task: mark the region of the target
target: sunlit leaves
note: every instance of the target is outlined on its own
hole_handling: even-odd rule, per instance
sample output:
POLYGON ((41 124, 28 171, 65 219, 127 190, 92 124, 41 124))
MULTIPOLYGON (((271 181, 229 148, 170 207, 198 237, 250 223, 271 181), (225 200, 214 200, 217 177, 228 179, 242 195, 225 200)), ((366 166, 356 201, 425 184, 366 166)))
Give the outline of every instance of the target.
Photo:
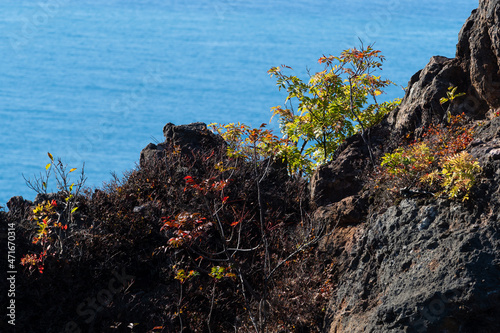
POLYGON ((215 177, 210 177, 212 178, 205 179, 200 182, 196 180, 191 176, 187 176, 183 179, 186 181, 186 186, 183 191, 185 191, 191 188, 195 190, 201 195, 205 195, 209 192, 222 192, 224 188, 228 185, 229 181, 228 179, 219 180, 215 177))
POLYGON ((450 198, 460 198, 464 201, 469 199, 470 191, 482 169, 477 161, 464 151, 473 139, 471 127, 464 124, 465 115, 451 116, 449 126, 437 125, 432 125, 422 134, 422 139, 407 146, 398 148, 382 157, 382 166, 387 173, 394 177, 394 182, 404 184, 404 186, 427 187, 438 195, 444 195, 450 198))
MULTIPOLYGON (((212 127, 214 132, 219 134, 224 138, 228 145, 228 156, 234 158, 241 158, 245 160, 254 160, 256 162, 269 157, 279 157, 282 149, 288 145, 288 141, 275 136, 271 130, 265 128, 267 124, 261 124, 259 128, 251 128, 245 124, 237 123, 231 123, 226 125, 213 125, 212 127)), ((276 107, 276 112, 286 112, 288 111, 276 107)))
POLYGON ((441 174, 443 175, 443 193, 448 195, 451 198, 457 198, 462 197, 462 201, 468 200, 472 186, 475 184, 477 176, 481 173, 482 169, 479 164, 471 155, 464 151, 444 159, 442 166, 441 174))
POLYGON ((41 246, 41 254, 37 256, 29 255, 24 255, 25 260, 23 262, 31 266, 29 267, 30 273, 33 269, 33 262, 39 267, 39 272, 43 272, 43 266, 45 258, 49 256, 61 255, 64 251, 64 242, 67 236, 68 228, 73 220, 73 215, 78 208, 75 205, 75 201, 85 181, 83 167, 80 182, 75 187, 75 183, 69 183, 69 174, 78 169, 74 168, 67 171, 67 166, 63 164, 59 158, 57 162, 49 151, 47 155, 50 161, 45 167, 45 173, 42 173, 33 181, 25 179, 28 186, 32 189, 41 194, 47 194, 48 186, 48 182, 51 176, 55 177, 58 189, 57 198, 49 201, 44 201, 35 207, 30 218, 33 223, 34 235, 32 243, 41 246))
POLYGON ((322 55, 317 62, 325 66, 323 70, 311 75, 307 83, 293 75, 287 75, 284 70, 290 68, 286 66, 274 67, 267 71, 272 77, 276 77, 276 84, 280 89, 285 88, 288 93, 285 103, 286 107, 277 106, 271 109, 273 117, 278 116, 281 131, 285 139, 296 149, 288 147, 282 149, 290 168, 291 173, 308 174, 312 170, 311 166, 322 164, 330 160, 340 144, 363 127, 370 127, 381 121, 384 116, 398 105, 400 101, 388 102, 379 104, 375 98, 383 93, 383 88, 392 83, 388 80, 382 80, 380 76, 373 75, 374 71, 379 70, 385 58, 378 51, 369 46, 365 48, 344 50, 339 57, 322 55), (368 105, 369 97, 373 98, 373 103, 368 105), (292 103, 294 100, 297 104, 295 108, 292 103))
POLYGON ((457 87, 455 86, 451 86, 448 89, 447 93, 446 91, 446 97, 442 97, 440 100, 440 104, 443 104, 449 101, 452 102, 457 98, 465 95, 465 93, 456 93, 457 89, 457 87))
POLYGON ((183 284, 188 280, 194 277, 199 276, 199 274, 197 271, 191 270, 187 271, 184 269, 178 269, 178 271, 174 265, 174 269, 176 270, 174 279, 178 280, 181 284, 183 284))
POLYGON ((210 276, 216 280, 220 280, 224 278, 233 278, 231 279, 237 278, 235 274, 231 272, 231 268, 229 267, 215 266, 213 266, 209 275, 210 276))

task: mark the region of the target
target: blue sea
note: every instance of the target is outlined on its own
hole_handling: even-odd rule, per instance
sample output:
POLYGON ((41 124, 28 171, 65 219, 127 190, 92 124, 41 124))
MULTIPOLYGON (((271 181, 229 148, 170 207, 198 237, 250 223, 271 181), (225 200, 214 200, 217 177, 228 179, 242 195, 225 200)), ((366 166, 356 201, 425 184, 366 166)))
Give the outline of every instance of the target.
POLYGON ((84 162, 88 187, 99 187, 115 173, 119 175, 136 167, 141 149, 151 142, 163 141, 162 128, 168 122, 179 124, 201 121, 208 123, 244 122, 254 126, 269 122, 271 106, 283 105, 284 98, 266 72, 269 68, 283 64, 293 67, 297 75, 306 77, 308 69, 319 70, 317 59, 324 54, 337 54, 342 50, 359 45, 359 37, 366 44, 373 43, 387 57, 381 75, 398 84, 386 91, 385 100, 403 96, 403 90, 411 76, 426 65, 432 55, 454 57, 459 30, 477 4, 478 0, 325 0, 311 1, 257 0, 249 1, 231 0, 194 1, 172 0, 0 0, 0 206, 12 196, 20 195, 32 200, 36 194, 25 185, 23 175, 28 178, 45 171, 48 151, 72 167, 80 168, 84 162))

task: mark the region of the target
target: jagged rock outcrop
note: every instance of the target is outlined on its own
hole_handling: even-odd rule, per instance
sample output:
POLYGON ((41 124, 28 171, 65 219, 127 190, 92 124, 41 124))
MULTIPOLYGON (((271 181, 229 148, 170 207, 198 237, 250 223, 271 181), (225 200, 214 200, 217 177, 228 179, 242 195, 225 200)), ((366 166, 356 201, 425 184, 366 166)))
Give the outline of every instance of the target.
POLYGON ((13 214, 24 213, 24 211, 30 207, 31 207, 32 203, 30 201, 26 200, 21 196, 15 196, 11 198, 10 198, 8 202, 7 201, 7 206, 12 215, 13 214))
POLYGON ((143 166, 147 162, 162 157, 164 154, 166 149, 176 150, 185 155, 189 155, 198 152, 209 154, 225 145, 225 143, 221 136, 215 134, 207 128, 205 123, 198 122, 185 125, 181 125, 177 126, 171 123, 167 123, 163 129, 163 133, 166 140, 162 143, 157 144, 150 143, 141 151, 140 158, 140 165, 143 166))
POLYGON ((451 59, 439 56, 432 57, 428 65, 413 76, 408 84, 408 88, 401 106, 389 116, 388 121, 393 128, 394 134, 399 134, 413 130, 423 125, 428 125, 431 121, 442 119, 447 110, 453 113, 460 113, 464 112, 477 118, 484 116, 489 109, 495 109, 500 107, 500 6, 497 0, 481 0, 478 9, 474 10, 459 33, 459 39, 455 58, 451 59), (465 92, 466 96, 444 107, 439 102, 440 98, 446 96, 446 92, 449 86, 456 86, 459 92, 465 92))
POLYGON ((485 103, 491 108, 500 108, 500 5, 498 1, 492 0, 481 0, 478 9, 474 11, 467 21, 460 32, 456 55, 460 62, 470 81, 471 86, 469 94, 475 96, 479 102, 485 103))
MULTIPOLYGON (((456 86, 458 91, 464 92, 468 84, 466 75, 460 65, 460 59, 451 59, 440 56, 433 56, 425 68, 413 75, 409 82, 406 94, 399 108, 390 114, 388 118, 389 123, 393 129, 392 135, 401 136, 420 127, 429 125, 432 121, 441 121, 446 113, 445 108, 440 104, 439 100, 446 95, 448 87, 452 86, 456 86)), ((469 98, 458 107, 454 105, 456 112, 469 111, 483 112, 487 110, 484 104, 479 103, 473 107, 469 107, 469 98), (475 110, 477 106, 480 110, 475 110)))
POLYGON ((368 208, 362 192, 318 209, 315 218, 338 225, 335 233, 321 244, 320 251, 324 251, 330 259, 336 262, 337 280, 325 319, 325 332, 500 332, 500 264, 500 117, 478 125, 475 139, 467 150, 483 165, 483 176, 474 193, 474 200, 466 204, 445 199, 405 198, 398 204, 363 218, 360 213, 368 208))
POLYGON ((408 197, 388 207, 376 207, 372 192, 364 184, 370 167, 363 140, 352 138, 341 148, 335 161, 318 169, 311 184, 311 201, 319 207, 314 215, 318 223, 330 223, 329 230, 336 226, 335 232, 318 247, 325 259, 335 263, 335 285, 325 318, 325 332, 500 332, 500 217, 500 118, 487 117, 500 109, 500 0, 482 0, 460 31, 456 58, 433 57, 427 66, 412 77, 401 106, 390 114, 385 121, 370 132, 377 157, 394 148, 400 138, 413 130, 418 136, 423 126, 446 120, 446 113, 456 114, 464 112, 477 121, 475 139, 466 150, 477 159, 483 168, 482 177, 470 202, 466 203, 429 197, 408 197), (449 86, 458 86, 457 91, 467 93, 453 102, 441 106, 439 99, 445 96, 449 86))
POLYGON ((311 201, 317 206, 324 206, 332 202, 338 202, 344 198, 358 193, 362 189, 362 184, 359 180, 362 175, 363 170, 366 166, 366 162, 365 158, 368 153, 365 148, 360 137, 356 136, 351 139, 359 139, 354 142, 355 149, 349 149, 349 146, 340 153, 335 160, 335 163, 330 163, 319 167, 313 176, 310 183, 311 195, 311 201))

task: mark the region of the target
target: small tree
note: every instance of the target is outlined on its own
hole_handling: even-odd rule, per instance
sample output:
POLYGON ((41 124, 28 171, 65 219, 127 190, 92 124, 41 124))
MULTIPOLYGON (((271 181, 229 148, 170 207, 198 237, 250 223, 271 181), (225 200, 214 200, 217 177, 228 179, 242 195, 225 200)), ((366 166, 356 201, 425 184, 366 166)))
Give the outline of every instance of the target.
POLYGON ((307 174, 312 171, 314 164, 318 165, 330 161, 339 145, 352 135, 359 131, 369 151, 370 157, 373 164, 373 156, 369 137, 365 129, 381 121, 383 117, 400 103, 399 98, 392 102, 378 103, 377 96, 382 94, 382 89, 393 82, 387 80, 383 80, 378 76, 372 75, 376 70, 381 68, 384 58, 378 50, 374 50, 371 45, 365 48, 361 44, 361 49, 350 49, 343 51, 339 57, 331 56, 323 56, 318 60, 320 64, 324 64, 324 69, 311 76, 307 84, 296 76, 284 74, 283 69, 292 69, 288 66, 274 67, 267 72, 272 76, 276 76, 279 89, 286 89, 288 95, 285 101, 286 108, 279 106, 272 108, 273 116, 278 116, 281 130, 285 138, 291 142, 292 146, 286 146, 284 151, 292 173, 307 174), (297 110, 294 109, 292 102, 294 98, 298 100, 297 110), (367 106, 370 97, 373 102, 367 106))

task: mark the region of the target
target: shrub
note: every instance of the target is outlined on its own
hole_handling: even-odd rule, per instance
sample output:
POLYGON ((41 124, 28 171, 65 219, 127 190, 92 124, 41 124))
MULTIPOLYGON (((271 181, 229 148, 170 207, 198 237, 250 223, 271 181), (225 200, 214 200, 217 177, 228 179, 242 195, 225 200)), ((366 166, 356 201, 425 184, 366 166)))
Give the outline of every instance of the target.
POLYGON ((464 201, 469 199, 469 195, 476 178, 481 171, 479 164, 464 150, 473 139, 472 127, 465 124, 465 115, 451 116, 449 125, 431 125, 423 134, 421 139, 406 146, 397 148, 394 152, 385 154, 382 158, 381 164, 383 171, 379 179, 380 183, 385 179, 384 172, 389 175, 389 184, 397 188, 404 187, 433 192, 439 195, 445 195, 451 198, 460 198, 464 201))
MULTIPOLYGON (((316 263, 313 255, 307 252, 322 235, 321 227, 313 230, 307 217, 306 184, 302 179, 289 177, 285 166, 276 155, 273 145, 280 140, 263 127, 255 130, 240 124, 217 129, 226 136, 230 148, 227 152, 224 144, 213 152, 183 152, 167 146, 165 156, 145 161, 140 168, 129 173, 123 181, 116 180, 103 191, 97 190, 89 199, 88 214, 96 219, 94 233, 105 232, 117 258, 123 253, 153 253, 149 260, 158 264, 151 268, 163 277, 161 284, 169 285, 171 297, 175 297, 168 311, 163 307, 154 311, 161 311, 165 321, 155 323, 178 331, 182 327, 215 332, 234 331, 233 325, 242 330, 263 331, 263 326, 273 331, 280 325, 284 328, 290 328, 297 323, 284 321, 280 309, 287 308, 287 318, 305 318, 304 326, 319 329, 321 325, 320 314, 326 298, 310 301, 308 296, 323 288, 325 298, 328 293, 323 277, 328 273, 321 263, 316 263), (288 287, 291 291, 285 294, 273 292, 273 286, 287 286, 287 279, 304 280, 310 274, 315 275, 305 288, 299 284, 288 287), (290 303, 290 298, 302 299, 302 304, 290 303), (304 232, 296 232, 301 223, 305 226, 304 232)), ((94 236, 92 247, 100 240, 102 236, 94 236)))
POLYGON ((45 200, 35 206, 30 219, 32 223, 31 228, 36 229, 32 243, 41 246, 41 251, 37 254, 26 254, 21 260, 21 265, 28 266, 30 272, 37 268, 40 273, 43 273, 45 260, 48 256, 61 257, 64 252, 64 243, 67 236, 73 223, 73 215, 78 208, 76 199, 84 185, 86 178, 84 174, 84 166, 77 184, 70 182, 70 174, 78 169, 72 167, 68 172, 66 164, 65 166, 60 159, 55 160, 51 153, 47 153, 50 161, 45 168, 45 173, 31 180, 26 179, 27 185, 39 194, 47 196, 48 183, 52 175, 55 177, 58 190, 57 197, 61 199, 59 202, 54 199, 50 200, 45 200))
POLYGON ((362 44, 359 50, 355 48, 343 51, 339 57, 331 56, 323 56, 318 60, 320 64, 324 64, 324 70, 310 76, 309 81, 305 82, 293 75, 287 75, 283 72, 292 68, 285 65, 271 68, 267 73, 276 77, 279 89, 286 89, 288 95, 285 102, 290 107, 286 108, 279 106, 272 108, 273 116, 278 116, 281 130, 284 137, 290 143, 283 151, 291 168, 292 173, 307 174, 311 173, 311 166, 322 164, 330 160, 338 147, 343 141, 357 132, 361 132, 362 137, 368 148, 372 164, 373 160, 370 139, 365 131, 366 128, 374 125, 381 121, 383 117, 400 103, 399 99, 392 102, 378 103, 377 98, 382 93, 382 89, 393 82, 383 79, 373 74, 376 70, 380 69, 385 58, 378 51, 369 46, 365 49, 362 44), (292 100, 296 99, 298 104, 295 111, 292 100), (373 102, 368 104, 370 98, 373 102))
POLYGON ((382 157, 382 161, 381 165, 386 167, 389 174, 405 178, 409 180, 414 180, 419 179, 421 174, 426 172, 433 164, 435 157, 426 143, 422 142, 410 146, 405 149, 401 147, 396 149, 393 153, 389 153, 382 157))
POLYGON ((464 201, 469 199, 470 190, 476 181, 477 176, 482 170, 479 164, 471 155, 464 151, 458 153, 445 159, 442 165, 441 173, 443 177, 443 192, 447 194, 451 198, 457 198, 461 197, 463 202, 464 201))

